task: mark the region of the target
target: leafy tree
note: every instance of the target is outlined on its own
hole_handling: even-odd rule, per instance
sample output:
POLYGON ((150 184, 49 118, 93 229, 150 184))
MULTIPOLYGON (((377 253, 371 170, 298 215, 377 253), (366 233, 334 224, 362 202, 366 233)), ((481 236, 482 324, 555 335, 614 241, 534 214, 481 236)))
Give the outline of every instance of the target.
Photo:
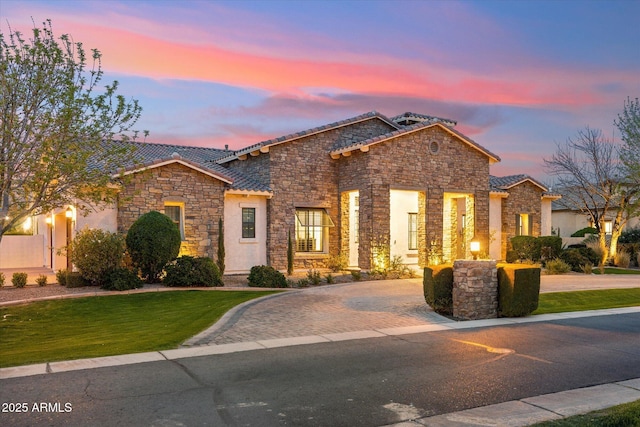
POLYGON ((127 101, 124 96, 117 94, 118 81, 99 88, 103 75, 101 67, 101 53, 93 48, 89 56, 81 43, 73 41, 69 35, 54 37, 51 21, 47 20, 41 28, 34 27, 28 40, 18 31, 0 32, 0 240, 7 231, 23 221, 26 217, 44 213, 66 204, 76 204, 83 213, 89 209, 88 205, 97 205, 115 200, 117 189, 111 183, 111 176, 132 158, 132 145, 107 143, 117 137, 125 141, 141 114, 141 108, 136 100, 127 101))
POLYGON ((166 265, 177 258, 181 244, 181 236, 178 227, 168 216, 156 211, 151 211, 138 218, 129 229, 126 238, 126 245, 134 265, 138 268, 148 283, 158 282, 161 274, 166 265))
POLYGON ((555 176, 559 189, 563 196, 559 202, 567 208, 579 211, 588 216, 597 232, 602 255, 600 264, 604 265, 610 257, 614 257, 617 250, 617 241, 629 218, 637 215, 640 209, 640 187, 630 183, 626 168, 621 167, 620 147, 603 137, 601 131, 588 127, 578 132, 576 137, 570 138, 563 144, 558 144, 556 153, 549 159, 543 159, 548 172, 555 176), (610 242, 607 242, 605 222, 612 217, 612 229, 610 242))
POLYGON ((623 143, 621 151, 621 159, 625 169, 625 174, 628 178, 630 183, 640 186, 640 102, 638 98, 632 100, 629 98, 625 101, 622 114, 618 114, 618 119, 615 123, 621 135, 621 139, 623 143))

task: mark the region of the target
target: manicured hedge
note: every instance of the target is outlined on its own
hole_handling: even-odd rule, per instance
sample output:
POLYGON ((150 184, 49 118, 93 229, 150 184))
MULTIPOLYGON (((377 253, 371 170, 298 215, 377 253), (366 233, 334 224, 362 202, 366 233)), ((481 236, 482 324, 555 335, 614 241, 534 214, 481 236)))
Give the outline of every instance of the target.
POLYGON ((507 256, 507 262, 513 262, 519 260, 530 260, 536 262, 549 259, 553 259, 559 256, 562 251, 562 238, 555 236, 542 236, 538 237, 528 236, 516 236, 511 239, 512 250, 508 251, 507 256))
POLYGON ((500 316, 507 317, 519 317, 528 315, 537 309, 538 305, 540 288, 540 268, 519 264, 500 264, 498 267, 498 285, 499 305, 498 309, 500 316))
POLYGON ((424 268, 423 283, 423 289, 426 303, 430 306, 438 313, 442 314, 451 315, 453 311, 452 291, 453 287, 453 267, 449 264, 434 266, 424 268))

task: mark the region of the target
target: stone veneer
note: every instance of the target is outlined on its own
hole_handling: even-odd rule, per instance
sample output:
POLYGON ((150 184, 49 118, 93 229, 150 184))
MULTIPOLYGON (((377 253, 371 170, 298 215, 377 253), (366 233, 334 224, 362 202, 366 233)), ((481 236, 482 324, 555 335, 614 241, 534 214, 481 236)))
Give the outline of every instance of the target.
POLYGON ((458 319, 463 320, 472 320, 493 318, 497 318, 498 302, 498 286, 496 261, 456 260, 453 267, 453 290, 452 294, 453 304, 453 316, 458 319))
POLYGON ((135 220, 143 214, 153 210, 164 213, 165 203, 177 203, 183 206, 185 240, 182 242, 180 254, 185 255, 215 257, 218 232, 218 220, 223 216, 224 202, 224 183, 216 179, 178 163, 172 163, 133 174, 130 180, 119 195, 120 201, 125 201, 118 209, 118 232, 125 234, 135 220))
POLYGON ((510 239, 516 235, 516 214, 530 214, 529 220, 532 221, 532 236, 540 236, 541 228, 541 211, 542 207, 541 198, 544 190, 529 181, 526 181, 508 189, 509 196, 502 200, 502 259, 506 259, 506 251, 511 248, 510 243, 510 239))
POLYGON ((255 178, 272 189, 273 197, 268 201, 267 216, 267 260, 270 266, 283 271, 287 266, 287 233, 295 230, 295 208, 325 208, 335 225, 328 230, 328 246, 325 253, 295 253, 294 268, 298 269, 319 268, 325 267, 327 258, 332 255, 338 255, 343 247, 341 197, 338 192, 339 169, 337 161, 331 159, 329 153, 333 146, 365 139, 394 130, 390 125, 377 118, 371 118, 362 121, 307 136, 280 144, 269 146, 269 153, 262 153, 255 157, 249 156, 244 160, 237 160, 230 163, 228 167, 248 172, 255 178))
POLYGON ((445 193, 452 193, 472 195, 475 202, 476 226, 475 232, 483 247, 488 247, 489 211, 489 158, 439 127, 435 126, 373 145, 368 152, 353 151, 350 156, 339 158, 339 192, 358 190, 360 197, 360 229, 359 262, 362 269, 370 269, 371 248, 369 242, 377 234, 390 235, 390 189, 411 190, 418 192, 419 211, 418 232, 418 258, 421 266, 425 266, 428 256, 427 247, 432 246, 442 252, 443 239, 453 231, 445 229, 444 210, 445 193), (438 143, 440 149, 435 153, 429 151, 429 145, 434 141, 438 143))

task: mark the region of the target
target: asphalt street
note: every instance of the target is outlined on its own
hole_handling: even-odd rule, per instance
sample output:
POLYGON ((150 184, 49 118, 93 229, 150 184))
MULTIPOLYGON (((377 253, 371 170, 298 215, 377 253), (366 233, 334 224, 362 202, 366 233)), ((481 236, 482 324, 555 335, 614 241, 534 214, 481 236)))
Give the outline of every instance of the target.
POLYGON ((0 425, 23 426, 43 425, 142 426, 283 426, 380 426, 543 394, 640 377, 640 313, 634 313, 458 330, 453 330, 277 348, 4 379, 0 383, 0 402, 15 405, 0 414, 0 425))

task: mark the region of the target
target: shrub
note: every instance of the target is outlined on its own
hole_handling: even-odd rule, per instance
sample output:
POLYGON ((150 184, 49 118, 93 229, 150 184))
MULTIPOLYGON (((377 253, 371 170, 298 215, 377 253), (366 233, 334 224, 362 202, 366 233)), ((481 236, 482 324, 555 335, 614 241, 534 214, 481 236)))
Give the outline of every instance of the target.
POLYGON ((179 253, 181 242, 180 231, 174 222, 167 216, 156 211, 151 211, 139 217, 130 228, 126 237, 126 244, 134 266, 140 269, 143 277, 150 283, 157 282, 165 266, 170 262, 176 259, 179 253))
POLYGON ((308 279, 306 278, 301 278, 303 279, 299 279, 296 283, 296 287, 301 288, 305 288, 310 286, 310 283, 308 279))
POLYGON ((346 269, 348 265, 347 259, 345 254, 341 253, 337 255, 333 255, 328 258, 326 262, 326 266, 333 272, 337 272, 342 271, 346 269))
POLYGON ((586 227, 584 228, 579 230, 575 232, 570 236, 573 237, 583 237, 587 234, 597 235, 598 233, 596 229, 592 227, 586 227))
POLYGON ((65 286, 66 288, 67 277, 68 271, 65 269, 61 269, 56 272, 56 279, 57 283, 61 286, 65 286))
POLYGON ((288 275, 292 275, 294 271, 294 256, 293 243, 291 235, 291 231, 289 229, 288 234, 287 259, 287 273, 288 275))
POLYGON ((599 264, 599 259, 596 253, 590 248, 573 248, 565 250, 561 253, 559 258, 563 261, 567 263, 573 271, 580 272, 581 270, 581 266, 590 263, 594 265, 599 264))
MULTIPOLYGON (((561 259, 555 257, 555 259, 547 261, 546 266, 547 273, 552 275, 557 274, 563 274, 567 273, 572 270, 571 266, 567 263, 561 259)), ((583 268, 585 264, 578 266, 581 268, 583 268)))
POLYGON ((307 274, 307 278, 311 284, 315 286, 319 285, 321 281, 321 276, 319 271, 310 269, 307 274))
POLYGON ((635 227, 622 232, 619 238, 618 242, 621 243, 640 243, 640 227, 635 227))
POLYGON ((582 266, 581 267, 582 272, 589 275, 593 273, 593 264, 589 263, 586 264, 582 266))
POLYGON ((224 235, 224 231, 222 218, 219 218, 218 227, 218 240, 217 259, 216 264, 218 268, 221 277, 224 273, 225 269, 225 256, 224 235))
POLYGON ((540 248, 536 242, 536 238, 532 236, 516 236, 511 239, 511 243, 513 250, 517 255, 517 259, 522 260, 540 260, 540 248))
POLYGON ((166 267, 166 275, 163 282, 166 286, 175 287, 204 286, 212 287, 215 286, 222 286, 221 274, 219 268, 210 258, 204 257, 181 256, 177 258, 174 264, 171 264, 166 267))
POLYGON ((121 291, 143 287, 143 282, 136 273, 129 269, 120 267, 110 271, 107 276, 102 286, 103 289, 121 291))
POLYGON ((541 236, 536 239, 536 244, 539 248, 540 252, 540 260, 546 260, 553 259, 559 256, 562 251, 562 238, 557 236, 541 236))
POLYGON ((109 272, 120 267, 123 261, 125 249, 125 243, 124 238, 120 235, 99 229, 84 229, 77 234, 71 245, 71 260, 77 268, 82 276, 93 285, 101 286, 104 284, 109 272))
POLYGON ((47 285, 47 276, 45 275, 39 275, 36 279, 36 283, 38 286, 43 287, 47 285))
POLYGON ((628 252, 624 251, 618 251, 615 256, 614 262, 617 267, 624 268, 628 268, 630 264, 631 258, 630 254, 628 252))
POLYGON ((540 268, 509 264, 505 264, 498 267, 498 287, 499 305, 498 310, 501 316, 508 317, 516 317, 525 316, 536 310, 538 306, 540 286, 540 268))
POLYGON ((325 277, 327 284, 331 284, 335 283, 335 280, 332 274, 330 273, 328 273, 325 277))
POLYGON ((262 265, 252 267, 248 279, 248 285, 251 287, 282 288, 287 287, 287 282, 285 276, 270 266, 262 265))
POLYGON ((3 272, 0 272, 0 287, 4 286, 5 284, 5 276, 3 272))
POLYGON ((12 283, 14 287, 19 288, 23 288, 26 286, 28 277, 27 273, 21 272, 14 272, 12 276, 12 283))
POLYGON ((351 272, 352 280, 355 281, 359 281, 363 278, 362 277, 361 271, 357 270, 352 270, 351 272))
POLYGON ((76 288, 88 286, 91 284, 78 272, 71 271, 66 273, 65 282, 65 287, 70 288, 76 288))
POLYGON ((453 311, 453 302, 452 298, 453 282, 453 266, 444 264, 439 266, 424 267, 423 288, 425 300, 437 313, 451 315, 453 311))

